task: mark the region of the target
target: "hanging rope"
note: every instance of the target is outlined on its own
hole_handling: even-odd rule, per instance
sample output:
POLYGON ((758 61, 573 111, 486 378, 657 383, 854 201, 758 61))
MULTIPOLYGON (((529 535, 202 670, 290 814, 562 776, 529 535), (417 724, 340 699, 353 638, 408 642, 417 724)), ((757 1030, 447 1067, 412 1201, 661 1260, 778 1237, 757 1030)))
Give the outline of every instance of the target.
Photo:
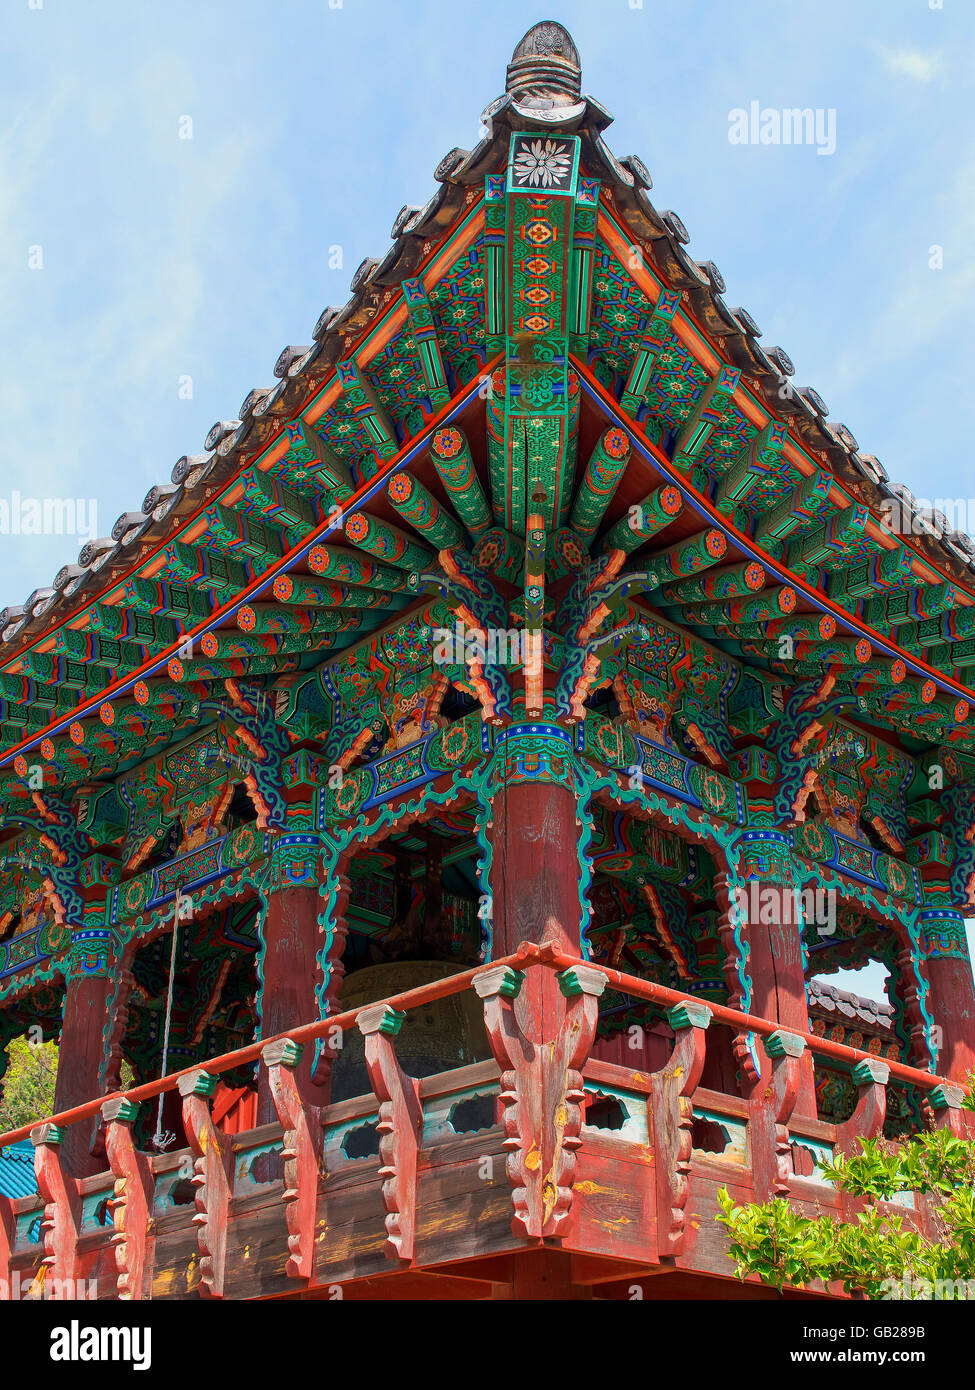
MULTIPOLYGON (((161 1072, 161 1077, 167 1075, 169 1045, 172 1016, 176 957, 182 903, 191 904, 191 898, 183 897, 177 889, 174 907, 174 917, 169 968, 164 1026, 161 1072)), ((162 1120, 165 1092, 160 1092, 157 1105, 156 1129, 152 1141, 154 1148, 158 1151, 164 1151, 175 1141, 175 1133, 162 1130, 162 1120)))

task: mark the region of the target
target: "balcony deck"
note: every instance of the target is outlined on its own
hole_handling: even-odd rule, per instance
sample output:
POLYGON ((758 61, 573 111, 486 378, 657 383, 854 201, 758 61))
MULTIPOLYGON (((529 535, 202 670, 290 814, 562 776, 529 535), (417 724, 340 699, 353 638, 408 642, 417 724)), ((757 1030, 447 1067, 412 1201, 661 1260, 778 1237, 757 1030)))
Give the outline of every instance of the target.
MULTIPOLYGON (((149 1157, 133 1147, 129 1099, 101 1101, 109 1164, 103 1173, 73 1180, 58 1160, 63 1123, 33 1130, 40 1194, 0 1201, 0 1278, 13 1287, 113 1298, 312 1298, 375 1299, 531 1297, 700 1298, 767 1297, 769 1290, 736 1282, 723 1229, 715 1220, 722 1185, 741 1203, 786 1195, 808 1212, 850 1217, 845 1201, 819 1173, 817 1163, 882 1124, 886 1066, 861 1070, 858 1112, 844 1127, 790 1114, 803 1047, 768 1021, 747 1020, 767 1038, 768 1069, 757 1092, 745 1100, 700 1086, 710 1010, 689 998, 671 1010, 677 1031, 673 1055, 661 1072, 642 1072, 588 1056, 600 972, 652 995, 670 991, 577 962, 568 971, 566 1015, 549 1049, 527 1046, 503 987, 513 972, 504 963, 475 971, 497 1057, 415 1082, 397 1069, 392 1038, 382 1030, 387 1004, 359 1011, 375 1093, 314 1109, 301 1100, 294 1079, 298 1050, 292 1037, 253 1047, 267 1071, 282 1121, 227 1136, 213 1126, 208 1097, 212 1076, 196 1071, 140 1088, 144 1093, 179 1087, 191 1148, 149 1157), (549 1062, 567 1036, 577 1053, 562 1052, 559 1104, 533 1103, 552 1092, 549 1062), (498 1018, 508 1030, 499 1066, 498 1018)), ((927 1091, 939 1122, 970 1132, 955 1089, 935 1076, 901 1069, 927 1091)), ((856 1066, 871 1060, 837 1044, 808 1040, 856 1066)), ((411 992, 417 998, 467 987, 466 976, 411 992)), ((927 1226, 925 1204, 907 1194, 902 1215, 927 1226)), ((561 966, 530 947, 515 964, 561 966)), ((313 1037, 324 1025, 314 1023, 294 1032, 313 1037)), ((723 1021, 748 1019, 717 1007, 723 1021)), ((415 1001, 403 995, 393 1002, 400 1010, 415 1001)), ((215 1061, 216 1072, 243 1055, 215 1061)))

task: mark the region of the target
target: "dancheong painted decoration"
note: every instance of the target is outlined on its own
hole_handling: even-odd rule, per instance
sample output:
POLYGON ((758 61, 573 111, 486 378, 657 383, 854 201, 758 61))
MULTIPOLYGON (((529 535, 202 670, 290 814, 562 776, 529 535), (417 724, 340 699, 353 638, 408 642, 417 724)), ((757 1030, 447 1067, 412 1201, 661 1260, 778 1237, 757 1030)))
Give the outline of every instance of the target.
MULTIPOLYGON (((310 345, 285 348, 274 375, 132 511, 24 603, 0 613, 0 1045, 28 1032, 61 1041, 52 1118, 0 1137, 8 1147, 32 1141, 36 1190, 0 1196, 0 1280, 57 1294, 81 1279, 107 1299, 548 1297, 771 1296, 760 1285, 737 1286, 715 1200, 722 1184, 741 1202, 786 1195, 807 1209, 850 1214, 820 1165, 864 1136, 937 1126, 968 1134, 961 1087, 975 1061, 972 972, 963 928, 975 881, 975 545, 933 513, 907 529, 890 521, 912 499, 828 412, 745 310, 728 306, 719 269, 690 259, 680 218, 652 206, 647 168, 603 143, 611 115, 582 89, 579 55, 564 28, 543 22, 518 44, 479 146, 444 156, 430 203, 398 212, 388 253, 358 267, 348 304, 320 315, 310 345), (889 970, 888 1000, 868 1005, 823 978, 874 960, 889 970)), ((925 1225, 926 1206, 904 1194, 903 1219, 925 1225)))

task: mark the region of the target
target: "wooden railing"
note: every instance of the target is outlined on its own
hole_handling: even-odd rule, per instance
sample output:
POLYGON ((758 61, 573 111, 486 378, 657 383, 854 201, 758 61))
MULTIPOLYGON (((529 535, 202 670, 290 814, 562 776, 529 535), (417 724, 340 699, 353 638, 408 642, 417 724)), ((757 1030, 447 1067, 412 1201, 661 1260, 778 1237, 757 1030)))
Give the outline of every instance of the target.
MULTIPOLYGON (((274 1217, 282 1245, 279 1283, 297 1290, 379 1269, 415 1270, 482 1249, 477 1231, 417 1220, 438 1171, 472 1187, 465 1170, 496 1155, 507 1179, 479 1209, 498 1249, 502 1222, 510 1250, 553 1238, 579 1255, 715 1272, 712 1192, 721 1181, 750 1201, 786 1195, 843 1212, 842 1200, 817 1176, 820 1162, 883 1130, 888 1080, 914 1087, 927 1100, 936 1122, 961 1135, 971 1131, 960 1088, 936 1075, 816 1037, 558 952, 526 944, 510 957, 313 1023, 140 1086, 91 1101, 0 1137, 0 1146, 31 1135, 39 1196, 0 1200, 0 1290, 10 1290, 11 1271, 27 1270, 57 1296, 68 1296, 96 1271, 107 1244, 114 1246, 114 1295, 125 1300, 193 1292, 210 1297, 243 1296, 237 1259, 227 1244, 274 1217), (405 1012, 472 988, 481 997, 493 1059, 420 1080, 405 1074, 397 1059, 395 1037, 405 1012), (670 1058, 659 1071, 641 1072, 590 1057, 605 986, 666 1009, 675 1038, 670 1058), (357 1026, 363 1035, 371 1093, 324 1107, 311 1105, 296 1076, 305 1046, 357 1026), (231 1137, 215 1125, 210 1098, 221 1074, 256 1062, 279 1121, 231 1137), (793 1114, 806 1053, 850 1071, 859 1091, 856 1111, 842 1126, 793 1114), (761 1075, 742 1097, 708 1090, 700 1085, 712 1023, 759 1042, 761 1075), (151 1156, 137 1148, 132 1128, 141 1103, 178 1090, 188 1151, 151 1156), (64 1129, 97 1116, 103 1121, 108 1170, 91 1178, 74 1179, 60 1159, 64 1129), (565 1002, 551 1036, 528 1037, 535 999, 553 973, 565 1002), (375 1208, 377 1180, 381 1188, 381 1226, 366 1256, 353 1250, 356 1201, 375 1208), (587 1125, 586 1112, 601 1099, 616 1107, 614 1128, 587 1125), (345 1211, 353 1244, 322 1246, 322 1230, 334 1231, 345 1211), (283 1188, 260 1177, 260 1162, 273 1154, 283 1161, 283 1188), (187 1260, 186 1198, 194 1206, 195 1250, 187 1260), (466 1127, 455 1118, 467 1101, 481 1108, 466 1127), (722 1147, 694 1142, 709 1127, 724 1138, 722 1147), (804 1177, 793 1160, 797 1147, 807 1154, 804 1177), (343 1197, 325 1221, 322 1203, 343 1197)), ((438 1179, 435 1200, 446 1203, 449 1185, 438 1179)))

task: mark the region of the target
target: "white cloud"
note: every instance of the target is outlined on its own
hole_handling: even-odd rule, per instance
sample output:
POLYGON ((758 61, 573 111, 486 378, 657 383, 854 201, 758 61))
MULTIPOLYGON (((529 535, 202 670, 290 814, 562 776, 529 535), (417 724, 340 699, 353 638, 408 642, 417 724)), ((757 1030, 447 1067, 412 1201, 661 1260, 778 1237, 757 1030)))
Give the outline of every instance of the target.
POLYGON ((934 54, 926 55, 919 50, 909 48, 891 49, 882 46, 879 50, 885 68, 894 75, 907 77, 914 81, 926 83, 932 79, 940 68, 940 55, 934 54))

